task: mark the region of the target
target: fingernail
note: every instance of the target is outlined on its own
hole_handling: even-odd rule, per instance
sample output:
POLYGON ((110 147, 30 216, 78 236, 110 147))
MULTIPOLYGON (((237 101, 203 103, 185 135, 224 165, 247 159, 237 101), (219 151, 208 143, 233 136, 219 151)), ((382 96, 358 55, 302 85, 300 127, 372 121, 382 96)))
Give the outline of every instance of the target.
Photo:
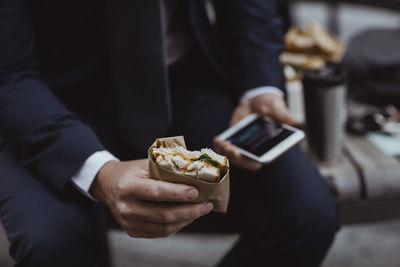
POLYGON ((195 189, 188 189, 190 190, 186 191, 186 198, 189 200, 193 200, 197 199, 198 195, 198 191, 195 189))
POLYGON ((203 215, 207 214, 212 211, 213 207, 213 204, 210 202, 206 203, 202 208, 202 210, 201 210, 203 215))

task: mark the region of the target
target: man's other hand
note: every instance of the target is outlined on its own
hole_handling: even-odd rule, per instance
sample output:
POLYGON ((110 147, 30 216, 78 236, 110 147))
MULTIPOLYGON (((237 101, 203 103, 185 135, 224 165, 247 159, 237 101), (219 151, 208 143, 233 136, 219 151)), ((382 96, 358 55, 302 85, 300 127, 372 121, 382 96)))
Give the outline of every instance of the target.
POLYGON ((101 168, 94 181, 89 192, 96 198, 106 204, 122 227, 132 237, 152 238, 165 237, 177 232, 201 216, 209 213, 213 208, 213 204, 207 202, 196 204, 184 203, 195 200, 198 196, 198 192, 196 188, 185 185, 171 183, 150 179, 148 173, 148 159, 123 162, 111 161, 107 163, 101 168))
MULTIPOLYGON (((260 115, 270 117, 282 123, 291 124, 295 122, 287 107, 283 98, 273 93, 265 93, 252 98, 239 104, 235 109, 231 118, 230 125, 233 125, 251 113, 256 113, 260 115)), ((226 155, 232 164, 242 168, 257 171, 262 167, 262 164, 241 154, 236 146, 227 141, 222 140, 215 136, 214 141, 214 147, 217 152, 226 155)))
POLYGON ((231 126, 235 124, 242 119, 248 115, 252 113, 256 113, 260 115, 269 117, 274 119, 279 122, 284 123, 291 125, 294 124, 295 120, 290 113, 283 98, 274 93, 266 93, 259 95, 252 98, 239 104, 235 109, 231 118, 230 124, 231 126))

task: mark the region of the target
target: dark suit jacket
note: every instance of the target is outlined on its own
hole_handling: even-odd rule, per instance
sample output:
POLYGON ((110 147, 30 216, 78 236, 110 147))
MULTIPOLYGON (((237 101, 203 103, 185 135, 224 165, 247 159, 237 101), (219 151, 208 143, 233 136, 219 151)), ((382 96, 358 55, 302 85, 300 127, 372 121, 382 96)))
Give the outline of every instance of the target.
MULTIPOLYGON (((66 1, 36 0, 0 0, 0 137, 15 146, 15 150, 25 166, 57 188, 61 190, 73 174, 91 154, 104 148, 90 127, 85 124, 65 106, 64 97, 77 92, 82 95, 87 88, 96 88, 96 84, 107 84, 108 70, 104 13, 104 4, 97 0, 70 0, 66 1)), ((217 23, 215 27, 210 26, 200 0, 183 0, 182 4, 186 11, 198 45, 218 73, 229 76, 227 80, 232 80, 232 94, 237 97, 247 89, 259 86, 270 85, 283 88, 282 70, 278 62, 278 54, 282 48, 282 37, 280 20, 277 16, 273 0, 215 0, 217 23)))

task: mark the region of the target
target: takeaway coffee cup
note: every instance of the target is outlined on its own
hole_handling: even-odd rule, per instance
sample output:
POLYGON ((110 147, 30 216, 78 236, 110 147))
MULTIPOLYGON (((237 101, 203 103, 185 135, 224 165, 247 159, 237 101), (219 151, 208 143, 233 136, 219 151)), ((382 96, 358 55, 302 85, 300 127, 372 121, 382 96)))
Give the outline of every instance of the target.
POLYGON ((305 109, 307 142, 309 150, 314 158, 322 163, 331 164, 337 163, 341 158, 345 127, 345 122, 347 113, 346 100, 346 77, 345 72, 342 66, 338 64, 329 64, 325 67, 317 70, 306 70, 303 74, 303 90, 305 109))

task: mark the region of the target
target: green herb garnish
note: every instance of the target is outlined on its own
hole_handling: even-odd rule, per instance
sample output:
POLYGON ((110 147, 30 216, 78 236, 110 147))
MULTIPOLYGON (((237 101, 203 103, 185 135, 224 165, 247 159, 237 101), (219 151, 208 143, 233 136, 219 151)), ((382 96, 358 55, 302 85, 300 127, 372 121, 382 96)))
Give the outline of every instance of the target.
POLYGON ((193 162, 201 160, 206 162, 212 165, 213 166, 218 168, 221 164, 217 161, 213 160, 209 155, 205 153, 206 154, 202 154, 199 158, 195 159, 191 159, 192 162, 193 160, 193 162))
POLYGON ((303 71, 303 67, 299 65, 291 65, 293 64, 289 65, 293 68, 296 74, 301 73, 303 71))

